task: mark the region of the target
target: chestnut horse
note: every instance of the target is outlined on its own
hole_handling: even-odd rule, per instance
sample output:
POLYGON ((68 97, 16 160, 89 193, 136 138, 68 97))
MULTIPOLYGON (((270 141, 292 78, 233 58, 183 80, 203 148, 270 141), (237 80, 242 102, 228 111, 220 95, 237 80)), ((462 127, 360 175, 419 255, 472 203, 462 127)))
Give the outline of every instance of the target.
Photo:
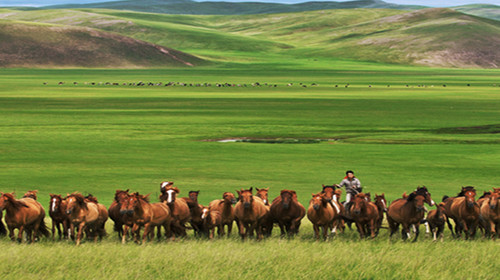
POLYGON ((270 214, 273 220, 278 222, 281 232, 281 237, 284 237, 286 233, 289 237, 293 235, 298 233, 299 228, 301 219, 305 216, 305 210, 304 206, 299 203, 296 198, 296 192, 292 190, 283 190, 280 192, 280 196, 276 197, 272 202, 270 209, 270 214))
POLYGON ((445 209, 445 203, 442 202, 438 204, 437 209, 429 211, 426 220, 426 222, 428 222, 430 229, 433 234, 433 240, 436 241, 438 237, 439 238, 443 241, 443 233, 445 225, 446 220, 445 209))
POLYGON ((471 186, 463 187, 460 193, 455 198, 448 198, 444 200, 445 204, 445 213, 447 217, 447 223, 453 235, 453 228, 448 218, 454 219, 455 224, 455 236, 460 237, 463 230, 466 235, 466 240, 470 237, 474 237, 479 221, 479 213, 480 211, 479 206, 475 200, 476 190, 471 186))
MULTIPOLYGON (((139 243, 140 230, 144 225, 144 232, 142 238, 142 243, 146 243, 146 238, 149 238, 153 232, 154 228, 158 226, 163 226, 165 229, 167 237, 170 235, 170 226, 172 218, 170 208, 164 203, 160 202, 151 204, 148 197, 150 195, 143 196, 136 192, 132 194, 126 199, 122 205, 121 209, 121 213, 130 215, 133 222, 132 234, 133 234, 135 243, 139 243)), ((124 233, 122 237, 122 243, 126 243, 126 234, 130 226, 124 224, 124 233)))
POLYGON ((339 229, 343 231, 345 227, 344 222, 343 216, 345 211, 344 212, 344 207, 342 203, 340 203, 340 199, 342 192, 338 184, 336 184, 329 186, 322 184, 322 193, 326 194, 328 200, 337 214, 335 219, 331 226, 331 232, 336 234, 336 230, 339 229))
POLYGON ((312 198, 310 201, 309 206, 307 212, 307 216, 313 225, 316 240, 319 239, 320 233, 320 227, 324 228, 323 229, 323 239, 326 240, 328 233, 328 229, 331 225, 335 217, 335 212, 329 199, 325 193, 320 193, 316 194, 312 194, 312 198))
POLYGON ((76 245, 80 245, 84 230, 87 233, 88 237, 93 237, 95 242, 97 242, 97 237, 101 238, 106 235, 105 228, 105 223, 108 217, 107 211, 104 205, 93 202, 86 201, 85 197, 79 193, 73 193, 66 198, 67 202, 66 213, 68 216, 70 223, 70 233, 73 238, 74 234, 76 226, 77 228, 76 245))
POLYGON ((50 218, 51 216, 52 222, 52 239, 55 240, 55 232, 57 228, 59 239, 64 238, 68 238, 69 220, 68 216, 66 213, 66 200, 61 197, 63 196, 54 194, 50 194, 49 213, 50 218), (60 230, 62 225, 62 231, 60 230))
POLYGON ((379 218, 378 210, 376 205, 368 200, 366 195, 363 193, 359 193, 354 196, 353 202, 351 206, 350 212, 352 218, 356 224, 359 233, 361 238, 365 238, 369 232, 372 239, 375 238, 376 234, 377 223, 379 218))
POLYGON ((377 207, 379 215, 378 218, 376 226, 376 235, 378 235, 379 231, 382 226, 383 221, 384 217, 384 213, 386 213, 388 209, 387 206, 387 201, 383 192, 381 195, 379 195, 375 194, 375 202, 374 202, 377 207))
POLYGON ((162 195, 160 197, 160 202, 165 202, 169 206, 172 219, 171 222, 171 229, 173 233, 177 236, 186 237, 186 228, 185 224, 191 219, 191 212, 187 203, 184 199, 176 199, 176 197, 180 192, 178 188, 171 185, 161 188, 162 195))
POLYGON ((202 211, 201 216, 200 215, 203 225, 203 229, 202 227, 203 232, 207 235, 209 239, 213 239, 215 230, 217 227, 219 237, 221 236, 222 230, 221 231, 222 223, 222 219, 221 214, 220 212, 215 210, 211 210, 207 207, 203 207, 201 213, 202 211))
POLYGON ((132 228, 133 222, 131 216, 125 214, 120 211, 123 204, 129 197, 129 189, 126 190, 116 190, 115 193, 114 199, 111 204, 108 210, 109 215, 110 219, 114 221, 114 228, 113 226, 114 231, 118 233, 118 238, 121 239, 124 231, 123 227, 125 224, 132 228))
POLYGON ((260 198, 264 204, 265 204, 268 211, 268 212, 263 218, 261 224, 263 234, 267 237, 271 236, 273 228, 274 222, 272 217, 270 213, 270 206, 269 202, 268 195, 269 188, 261 188, 263 189, 256 188, 257 194, 256 192, 256 197, 260 198))
POLYGON ((37 200, 37 195, 38 191, 36 190, 31 190, 33 191, 29 191, 24 194, 22 198, 30 198, 34 200, 37 200))
POLYGON ((500 228, 500 204, 499 200, 500 194, 499 192, 493 192, 487 200, 483 204, 480 209, 481 220, 483 221, 484 227, 486 229, 485 233, 490 234, 491 238, 496 239, 497 236, 500 235, 498 231, 500 228))
POLYGON ((244 240, 249 236, 253 235, 253 231, 257 231, 257 239, 259 240, 263 238, 261 224, 264 217, 268 214, 268 210, 263 201, 259 198, 252 195, 252 187, 251 189, 238 191, 237 192, 239 196, 239 200, 236 204, 234 209, 235 217, 237 220, 239 230, 242 240, 244 240))
POLYGON ((389 207, 388 206, 387 218, 390 230, 390 237, 398 230, 400 223, 402 226, 402 235, 403 241, 410 237, 410 226, 414 225, 416 234, 413 242, 417 241, 419 234, 419 226, 424 217, 424 203, 426 202, 433 205, 434 203, 426 187, 418 187, 416 191, 412 192, 407 198, 403 198, 393 201, 389 207))
POLYGON ((215 200, 209 203, 209 209, 215 211, 221 212, 221 236, 224 236, 225 232, 224 231, 224 226, 226 226, 227 224, 228 236, 230 236, 232 229, 233 223, 235 219, 233 204, 236 204, 236 199, 233 193, 225 192, 222 199, 215 200))
POLYGON ((31 198, 15 199, 14 194, 12 193, 3 193, 0 197, 0 212, 6 209, 5 221, 9 230, 9 236, 13 242, 15 239, 14 230, 18 228, 18 241, 22 243, 23 232, 26 230, 28 242, 32 242, 38 239, 39 234, 48 237, 50 234, 47 227, 44 222, 45 212, 40 203, 31 198))

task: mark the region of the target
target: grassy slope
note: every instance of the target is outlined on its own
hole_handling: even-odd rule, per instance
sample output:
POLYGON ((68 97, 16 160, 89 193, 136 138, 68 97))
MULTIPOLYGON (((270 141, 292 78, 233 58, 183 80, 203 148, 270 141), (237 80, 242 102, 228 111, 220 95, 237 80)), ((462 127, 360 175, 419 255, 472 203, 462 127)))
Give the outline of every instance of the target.
MULTIPOLYGON (((498 83, 498 71, 474 70, 451 70, 369 65, 338 61, 332 69, 324 70, 322 62, 306 62, 313 70, 281 70, 269 64, 240 68, 231 67, 165 70, 0 70, 0 174, 3 179, 2 191, 16 191, 18 195, 29 189, 39 189, 41 202, 46 206, 49 193, 66 193, 76 190, 93 193, 106 205, 110 204, 115 188, 130 188, 157 197, 160 180, 174 180, 185 196, 188 190, 201 190, 200 202, 206 204, 224 192, 250 186, 269 187, 272 198, 283 188, 297 189, 301 202, 307 203, 310 193, 319 191, 320 184, 340 181, 346 169, 354 169, 368 192, 383 193, 391 200, 423 183, 429 187, 436 202, 444 194, 455 194, 462 185, 475 185, 482 191, 498 185, 498 166, 500 151, 497 135, 477 127, 471 135, 452 128, 498 124, 500 100, 493 83, 498 83), (249 83, 254 81, 276 83, 278 88, 217 88, 84 86, 83 81, 127 82, 140 81, 224 82, 249 83), (343 138, 342 141, 308 145, 201 142, 197 140, 242 136, 265 137, 310 137, 343 138), (351 87, 334 88, 333 83, 348 83, 351 87), (302 88, 300 82, 320 86, 302 88), (288 82, 294 82, 294 87, 285 87, 288 82), (66 81, 66 85, 58 86, 58 81, 66 81)), ((79 249, 70 244, 44 241, 36 245, 18 245, 0 239, 0 268, 6 280, 22 277, 79 279, 83 277, 121 279, 146 275, 153 278, 210 279, 214 277, 251 279, 280 277, 285 279, 308 278, 387 278, 423 279, 434 278, 467 278, 496 279, 499 243, 479 240, 473 242, 451 241, 447 230, 445 244, 435 244, 425 237, 415 244, 388 241, 386 229, 375 241, 358 241, 356 232, 349 232, 330 243, 313 243, 311 224, 305 219, 300 236, 294 241, 280 241, 276 236, 268 241, 240 243, 237 237, 213 242, 189 240, 166 244, 133 245, 120 246, 108 223, 109 238, 99 245, 85 243, 79 249), (124 263, 135 269, 123 270, 124 263)))
POLYGON ((500 20, 500 6, 492 5, 475 4, 473 5, 465 5, 452 8, 463 13, 469 14, 477 16, 496 20, 500 20))
POLYGON ((1 52, 1 67, 73 67, 77 66, 84 67, 126 67, 177 66, 196 65, 204 63, 200 58, 177 51, 117 34, 104 32, 89 28, 43 23, 24 22, 8 20, 0 20, 0 35, 2 39, 1 52))
POLYGON ((376 9, 333 10, 267 15, 231 16, 192 16, 168 15, 106 10, 92 10, 65 10, 18 12, 12 12, 4 17, 11 19, 84 26, 115 32, 157 44, 164 45, 215 60, 232 61, 263 61, 281 57, 281 60, 292 60, 298 57, 331 57, 404 64, 416 64, 436 66, 471 67, 483 67, 494 68, 500 65, 498 49, 494 47, 500 44, 500 22, 470 16, 448 9, 427 9, 408 13, 404 11, 376 9))

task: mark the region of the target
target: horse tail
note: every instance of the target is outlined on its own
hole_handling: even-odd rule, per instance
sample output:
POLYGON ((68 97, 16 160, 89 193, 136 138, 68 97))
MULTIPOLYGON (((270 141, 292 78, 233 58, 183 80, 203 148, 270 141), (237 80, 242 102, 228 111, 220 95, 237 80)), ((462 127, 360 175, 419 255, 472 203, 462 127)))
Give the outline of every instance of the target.
POLYGON ((7 235, 7 230, 3 222, 0 219, 0 236, 4 236, 7 235))
POLYGON ((450 197, 446 195, 444 195, 442 199, 442 203, 443 202, 450 197))
POLYGON ((43 219, 40 223, 38 230, 38 232, 40 235, 44 235, 45 237, 49 237, 50 235, 49 229, 45 223, 45 222, 43 219))

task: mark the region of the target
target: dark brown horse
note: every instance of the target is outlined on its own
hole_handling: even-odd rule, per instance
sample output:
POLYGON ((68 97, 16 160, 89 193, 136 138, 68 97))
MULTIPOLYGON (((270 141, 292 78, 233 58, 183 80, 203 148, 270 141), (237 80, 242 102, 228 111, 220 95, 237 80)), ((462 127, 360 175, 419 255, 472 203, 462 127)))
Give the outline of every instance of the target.
POLYGON ((270 207, 268 195, 269 188, 261 188, 263 189, 256 188, 257 192, 255 196, 258 198, 262 199, 262 201, 266 206, 268 212, 263 218, 261 222, 262 231, 264 235, 264 236, 268 237, 271 236, 273 228, 274 222, 272 217, 270 213, 270 207))
POLYGON ((358 193, 354 198, 351 207, 350 212, 352 218, 356 224, 359 233, 361 238, 365 238, 370 233, 371 238, 375 238, 376 234, 377 223, 379 218, 379 215, 377 207, 374 203, 368 201, 367 196, 363 193, 358 193))
POLYGON ((382 225, 384 217, 384 213, 386 213, 388 209, 387 206, 387 201, 383 192, 381 195, 379 195, 375 194, 375 202, 374 202, 377 207, 379 215, 378 218, 376 226, 376 234, 378 235, 380 229, 382 225))
POLYGON ((9 237, 14 241, 15 239, 14 230, 18 228, 18 241, 22 243, 23 232, 26 230, 28 242, 32 242, 38 239, 39 234, 48 237, 50 234, 47 227, 44 222, 45 212, 40 203, 31 198, 15 199, 14 194, 12 193, 3 193, 0 197, 0 212, 6 209, 5 221, 9 230, 9 237))
POLYGON ((194 231, 195 235, 201 236, 203 232, 203 221, 201 218, 203 206, 202 205, 198 203, 199 190, 197 191, 189 191, 188 197, 184 197, 180 198, 186 202, 189 208, 191 216, 190 219, 190 224, 194 231))
POLYGON ((232 229, 233 223, 235 219, 233 204, 236 204, 236 199, 233 193, 225 192, 222 199, 215 200, 209 203, 209 209, 212 210, 217 211, 221 213, 221 236, 225 235, 224 231, 224 227, 227 226, 228 236, 230 236, 232 229))
POLYGON ((444 199, 445 207, 445 213, 447 217, 447 223, 453 235, 453 228, 448 218, 454 219, 455 224, 455 237, 460 237, 463 230, 466 235, 466 239, 474 237, 479 223, 479 213, 480 211, 479 206, 475 200, 476 190, 471 186, 463 187, 461 191, 457 196, 458 197, 444 199))
POLYGON ((69 220, 68 216, 66 213, 66 200, 61 197, 63 196, 54 194, 50 194, 49 213, 50 218, 51 216, 52 222, 52 239, 55 240, 55 232, 57 228, 59 239, 64 238, 68 238, 69 220), (60 230, 62 225, 62 231, 60 230))
POLYGON ((129 197, 129 189, 125 190, 116 190, 114 198, 108 210, 109 215, 110 219, 114 221, 114 228, 113 226, 114 231, 118 233, 118 238, 122 240, 123 231, 124 231, 123 227, 126 223, 129 227, 133 227, 133 222, 130 215, 127 215, 120 212, 121 207, 129 197))
POLYGON ((106 234, 104 226, 108 216, 106 208, 101 204, 86 201, 84 196, 79 193, 73 193, 66 198, 67 202, 66 213, 68 216, 70 223, 70 235, 74 237, 75 227, 77 228, 76 245, 80 245, 84 232, 86 232, 89 238, 93 237, 95 243, 98 237, 102 238, 106 234))
POLYGON ((487 200, 483 204, 480 209, 481 220, 484 225, 485 231, 485 235, 490 234, 491 238, 495 239, 500 236, 500 201, 499 203, 500 197, 500 192, 493 192, 487 200))
POLYGON ((292 190, 283 190, 280 192, 280 196, 276 197, 272 202, 270 209, 270 213, 273 220, 278 222, 281 232, 281 237, 284 237, 286 233, 289 237, 293 235, 298 233, 301 219, 305 216, 305 208, 293 197, 296 196, 296 192, 292 190))
POLYGON ((236 204, 234 210, 238 225, 241 238, 244 240, 249 236, 253 235, 253 231, 257 231, 257 239, 263 239, 261 224, 263 217, 268 214, 268 210, 261 198, 253 197, 252 192, 252 187, 251 189, 238 191, 237 192, 239 196, 239 200, 236 204))
MULTIPOLYGON (((122 204, 121 211, 124 214, 131 215, 133 222, 133 226, 132 231, 135 243, 139 243, 140 231, 143 226, 144 228, 144 232, 142 236, 142 243, 145 243, 147 238, 149 238, 153 232, 154 228, 158 226, 163 226, 165 229, 167 237, 170 235, 170 226, 172 218, 170 208, 164 203, 149 203, 148 195, 144 196, 137 193, 130 194, 127 200, 122 204)), ((126 243, 126 233, 129 227, 124 224, 124 233, 122 237, 122 243, 126 243)))
POLYGON ((421 188, 419 187, 406 198, 398 199, 392 202, 390 206, 388 207, 387 218, 390 229, 390 237, 398 230, 400 224, 402 227, 402 236, 403 240, 410 238, 410 227, 414 225, 416 234, 413 242, 417 241, 419 234, 419 226, 424 217, 425 210, 424 205, 425 202, 433 203, 432 199, 430 199, 430 195, 425 187, 421 188))
POLYGON ((331 226, 335 217, 335 212, 329 199, 325 193, 320 193, 316 194, 312 194, 312 198, 310 201, 309 206, 307 212, 307 216, 313 225, 316 240, 320 238, 320 228, 323 228, 323 239, 326 240, 328 235, 328 230, 331 226))
POLYGON ((429 211, 426 220, 429 225, 430 229, 430 230, 433 234, 433 240, 436 241, 438 237, 439 238, 443 241, 443 237, 444 237, 443 233, 445 225, 446 220, 445 209, 445 203, 441 202, 442 203, 438 204, 437 209, 429 211))
POLYGON ((186 201, 182 199, 176 199, 177 195, 181 191, 176 187, 170 185, 161 189, 162 194, 160 197, 160 201, 166 203, 169 207, 172 218, 171 225, 171 231, 177 236, 186 237, 186 224, 191 218, 191 212, 188 205, 186 201))

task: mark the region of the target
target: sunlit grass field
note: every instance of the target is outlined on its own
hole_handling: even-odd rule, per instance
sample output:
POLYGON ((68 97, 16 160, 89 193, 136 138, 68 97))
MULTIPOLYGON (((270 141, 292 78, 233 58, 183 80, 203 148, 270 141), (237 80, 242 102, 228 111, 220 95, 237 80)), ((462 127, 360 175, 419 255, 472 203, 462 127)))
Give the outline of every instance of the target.
MULTIPOLYGON (((15 191, 18 197, 28 190, 38 189, 40 202, 48 208, 48 193, 90 192, 108 207, 116 189, 129 189, 150 195, 155 202, 161 180, 173 180, 185 197, 189 190, 200 190, 199 202, 205 205, 212 200, 220 198, 223 192, 252 187, 270 187, 270 198, 276 197, 281 189, 295 189, 302 204, 307 204, 312 193, 320 192, 321 184, 339 183, 347 169, 354 170, 365 190, 373 194, 385 193, 390 202, 420 185, 428 186, 434 201, 440 201, 443 195, 454 195, 465 185, 474 185, 481 193, 499 185, 500 149, 500 72, 496 70, 433 69, 340 61, 311 61, 301 59, 294 61, 242 65, 228 64, 190 69, 110 70, 64 69, 60 70, 0 69, 0 192, 15 191), (222 143, 211 140, 229 138, 286 139, 323 139, 317 144, 222 143), (140 82, 183 82, 189 86, 136 86, 122 85, 140 82), (241 87, 215 87, 216 83, 240 84, 241 87), (211 83, 211 87, 190 87, 190 83, 211 83)), ((72 243, 44 240, 32 245, 12 243, 5 238, 0 241, 0 269, 7 279, 50 278, 80 279, 177 278, 183 279, 238 278, 401 279, 448 278, 457 279, 498 279, 499 242, 487 240, 454 241, 446 229, 444 243, 435 243, 422 234, 418 243, 403 243, 398 233, 390 242, 385 228, 375 240, 360 241, 356 232, 348 230, 327 243, 313 241, 312 225, 305 219, 298 237, 293 240, 279 240, 277 227, 272 238, 259 242, 252 241, 241 243, 235 233, 229 240, 204 241, 190 237, 184 240, 139 246, 132 243, 121 245, 112 230, 112 221, 107 226, 109 237, 97 245, 87 242, 77 249, 72 243)))

